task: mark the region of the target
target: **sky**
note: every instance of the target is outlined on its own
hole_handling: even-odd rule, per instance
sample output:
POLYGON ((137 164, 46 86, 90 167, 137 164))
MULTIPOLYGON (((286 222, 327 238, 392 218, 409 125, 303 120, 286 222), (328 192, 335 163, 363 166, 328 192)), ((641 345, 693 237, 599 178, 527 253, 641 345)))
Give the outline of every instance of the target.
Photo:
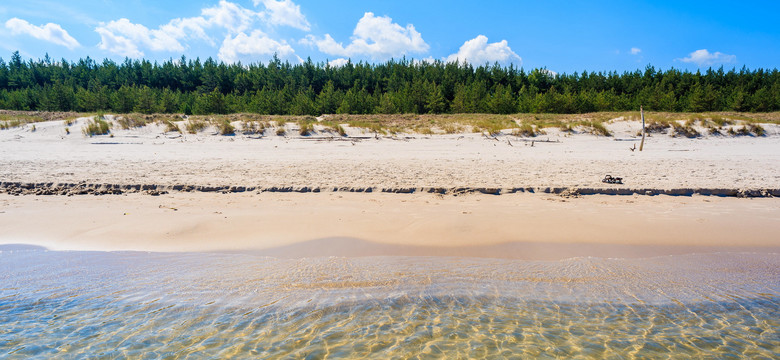
POLYGON ((88 56, 97 60, 146 59, 159 62, 182 58, 211 58, 228 63, 265 63, 275 55, 293 63, 307 60, 339 66, 349 60, 375 63, 404 57, 420 61, 436 60, 466 62, 476 65, 499 63, 528 69, 545 68, 556 73, 569 73, 586 71, 633 71, 651 65, 659 69, 677 68, 693 71, 710 68, 757 68, 774 69, 780 67, 780 1, 570 1, 361 0, 328 1, 314 0, 197 0, 188 1, 136 0, 111 1, 105 0, 4 0, 0 5, 0 56, 7 61, 16 50, 26 59, 39 59, 48 54, 52 59, 74 61, 88 56))

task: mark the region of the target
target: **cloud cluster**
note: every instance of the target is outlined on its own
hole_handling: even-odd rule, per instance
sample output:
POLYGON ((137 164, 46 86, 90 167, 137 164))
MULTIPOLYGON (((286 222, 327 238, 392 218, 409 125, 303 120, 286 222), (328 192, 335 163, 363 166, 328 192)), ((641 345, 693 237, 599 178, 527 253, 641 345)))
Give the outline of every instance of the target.
POLYGON ((353 32, 352 41, 346 46, 334 40, 330 34, 326 34, 321 39, 309 34, 306 39, 308 43, 316 45, 319 51, 331 55, 351 57, 356 56, 367 56, 373 59, 383 60, 412 53, 424 53, 429 49, 429 45, 424 41, 421 34, 410 24, 404 27, 392 22, 392 18, 385 16, 376 16, 371 12, 366 12, 358 22, 353 32))
POLYGON ((346 65, 349 61, 348 59, 344 58, 337 58, 337 59, 329 61, 328 64, 332 67, 340 67, 346 65))
POLYGON ((693 52, 689 54, 689 56, 678 60, 688 63, 694 63, 700 66, 707 65, 717 64, 730 63, 736 62, 736 55, 730 55, 719 52, 710 53, 707 49, 701 49, 693 52))
POLYGON ((493 43, 488 43, 488 38, 483 35, 479 35, 475 38, 467 41, 462 45, 457 53, 449 55, 446 59, 446 62, 465 62, 476 65, 482 65, 486 63, 492 63, 496 62, 504 64, 513 63, 517 65, 522 65, 522 58, 510 49, 506 40, 493 43))
MULTIPOLYGON (((99 23, 93 30, 101 37, 97 48, 113 54, 131 58, 140 58, 151 52, 181 54, 197 42, 206 44, 218 50, 217 58, 227 63, 252 62, 275 54, 285 60, 302 61, 291 44, 275 36, 277 27, 285 27, 303 31, 307 34, 294 43, 311 46, 322 53, 336 57, 329 65, 338 67, 347 64, 349 58, 367 58, 380 61, 413 54, 423 56, 421 61, 434 62, 434 58, 427 53, 430 47, 413 24, 399 25, 390 17, 367 12, 358 20, 348 42, 340 42, 328 33, 317 35, 310 33, 312 26, 302 12, 301 7, 291 0, 252 0, 254 9, 229 0, 220 0, 215 5, 201 8, 199 16, 173 19, 156 27, 134 22, 126 17, 99 23)), ((489 44, 486 36, 480 35, 463 44, 456 53, 440 59, 449 62, 458 61, 481 65, 485 63, 521 64, 522 60, 509 46, 506 40, 489 44)), ((41 26, 35 26, 22 19, 12 18, 4 24, 14 35, 25 34, 72 49, 81 45, 59 25, 51 23, 41 26)))
POLYGON ((17 18, 12 18, 5 22, 5 27, 10 30, 12 34, 16 35, 21 34, 25 34, 33 37, 37 39, 42 40, 66 47, 72 50, 75 48, 80 46, 79 42, 71 36, 60 25, 52 23, 48 23, 42 26, 35 26, 24 20, 17 18))
POLYGON ((204 19, 209 26, 215 26, 223 28, 234 33, 241 32, 249 29, 258 13, 234 3, 223 0, 221 0, 217 6, 203 9, 201 13, 202 15, 201 19, 204 19))
POLYGON ((632 47, 630 50, 630 52, 632 55, 636 55, 640 54, 642 50, 641 49, 636 47, 632 47))
POLYGON ((242 32, 233 37, 229 36, 225 38, 219 51, 218 56, 221 60, 227 63, 235 63, 244 60, 251 61, 251 56, 262 55, 269 56, 275 54, 281 58, 290 58, 294 57, 299 61, 303 61, 298 57, 294 55, 295 51, 290 45, 283 41, 280 42, 270 38, 261 31, 255 30, 249 35, 242 32))
POLYGON ((101 37, 98 48, 123 56, 135 58, 144 56, 144 50, 154 51, 183 52, 187 46, 181 42, 188 40, 202 40, 213 46, 216 41, 208 34, 214 30, 223 32, 224 36, 218 55, 220 60, 231 63, 252 55, 267 55, 276 53, 282 57, 292 57, 294 50, 286 42, 273 40, 262 31, 254 27, 257 21, 262 21, 273 26, 288 26, 305 30, 309 28, 308 20, 301 14, 299 6, 288 0, 255 0, 256 6, 261 4, 266 8, 261 11, 255 11, 226 0, 220 0, 216 6, 201 9, 201 15, 196 17, 174 19, 156 29, 150 29, 140 24, 135 24, 124 18, 102 24, 94 29, 101 37))
POLYGON ((279 26, 287 26, 305 31, 310 31, 310 24, 300 10, 300 6, 295 4, 290 0, 253 0, 256 6, 262 3, 267 10, 267 11, 261 14, 262 18, 272 25, 279 26))
MULTIPOLYGON (((181 52, 186 48, 178 41, 186 34, 182 26, 190 23, 179 20, 176 24, 172 22, 157 29, 152 30, 142 25, 132 23, 128 19, 122 18, 97 27, 95 30, 101 37, 101 41, 98 46, 101 49, 109 51, 127 57, 141 57, 145 54, 139 48, 144 47, 154 51, 172 51, 181 52)), ((201 32, 203 28, 197 27, 201 32)))

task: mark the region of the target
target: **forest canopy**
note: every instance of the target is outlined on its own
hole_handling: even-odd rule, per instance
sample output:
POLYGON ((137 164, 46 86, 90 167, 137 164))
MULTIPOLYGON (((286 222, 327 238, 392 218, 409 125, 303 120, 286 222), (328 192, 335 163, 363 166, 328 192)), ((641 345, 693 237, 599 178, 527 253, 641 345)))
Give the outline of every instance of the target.
POLYGON ((266 64, 224 64, 210 58, 206 60, 182 58, 161 63, 126 59, 122 64, 106 59, 99 63, 88 57, 74 62, 54 61, 47 56, 38 60, 23 60, 16 51, 7 63, 0 57, 0 109, 17 110, 142 113, 224 114, 243 112, 280 115, 432 113, 577 113, 637 110, 641 104, 646 110, 676 112, 734 111, 763 112, 780 110, 780 72, 776 69, 710 69, 693 73, 676 69, 660 70, 651 66, 631 72, 587 72, 568 74, 556 74, 545 69, 526 70, 511 66, 424 62, 403 59, 374 64, 349 62, 339 67, 308 60, 299 64, 284 63, 275 57, 266 64))

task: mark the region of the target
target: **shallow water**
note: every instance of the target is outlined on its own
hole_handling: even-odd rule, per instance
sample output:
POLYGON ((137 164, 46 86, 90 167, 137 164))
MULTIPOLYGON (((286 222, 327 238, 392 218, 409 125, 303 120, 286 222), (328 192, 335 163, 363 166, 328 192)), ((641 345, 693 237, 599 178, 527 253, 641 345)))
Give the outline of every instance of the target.
POLYGON ((106 252, 61 252, 19 249, 0 251, 0 358, 69 358, 94 357, 175 358, 179 357, 314 358, 480 358, 484 357, 553 358, 646 358, 715 357, 780 358, 780 254, 717 254, 672 256, 644 259, 581 258, 541 262, 494 259, 430 257, 392 257, 280 259, 237 254, 106 252))

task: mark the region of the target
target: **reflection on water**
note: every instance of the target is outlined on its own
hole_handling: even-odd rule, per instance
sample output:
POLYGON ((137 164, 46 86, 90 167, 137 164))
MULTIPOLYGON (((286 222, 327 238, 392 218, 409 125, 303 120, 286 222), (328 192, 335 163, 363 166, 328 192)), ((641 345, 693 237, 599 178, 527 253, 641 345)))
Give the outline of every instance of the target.
POLYGON ((287 260, 245 255, 67 252, 20 249, 0 251, 0 358, 107 356, 112 357, 176 357, 196 354, 205 357, 380 358, 439 357, 457 358, 506 357, 517 354, 520 358, 593 357, 721 357, 778 358, 780 347, 780 254, 719 254, 674 256, 635 260, 580 258, 554 262, 538 262, 488 259, 417 257, 322 258, 287 260))

